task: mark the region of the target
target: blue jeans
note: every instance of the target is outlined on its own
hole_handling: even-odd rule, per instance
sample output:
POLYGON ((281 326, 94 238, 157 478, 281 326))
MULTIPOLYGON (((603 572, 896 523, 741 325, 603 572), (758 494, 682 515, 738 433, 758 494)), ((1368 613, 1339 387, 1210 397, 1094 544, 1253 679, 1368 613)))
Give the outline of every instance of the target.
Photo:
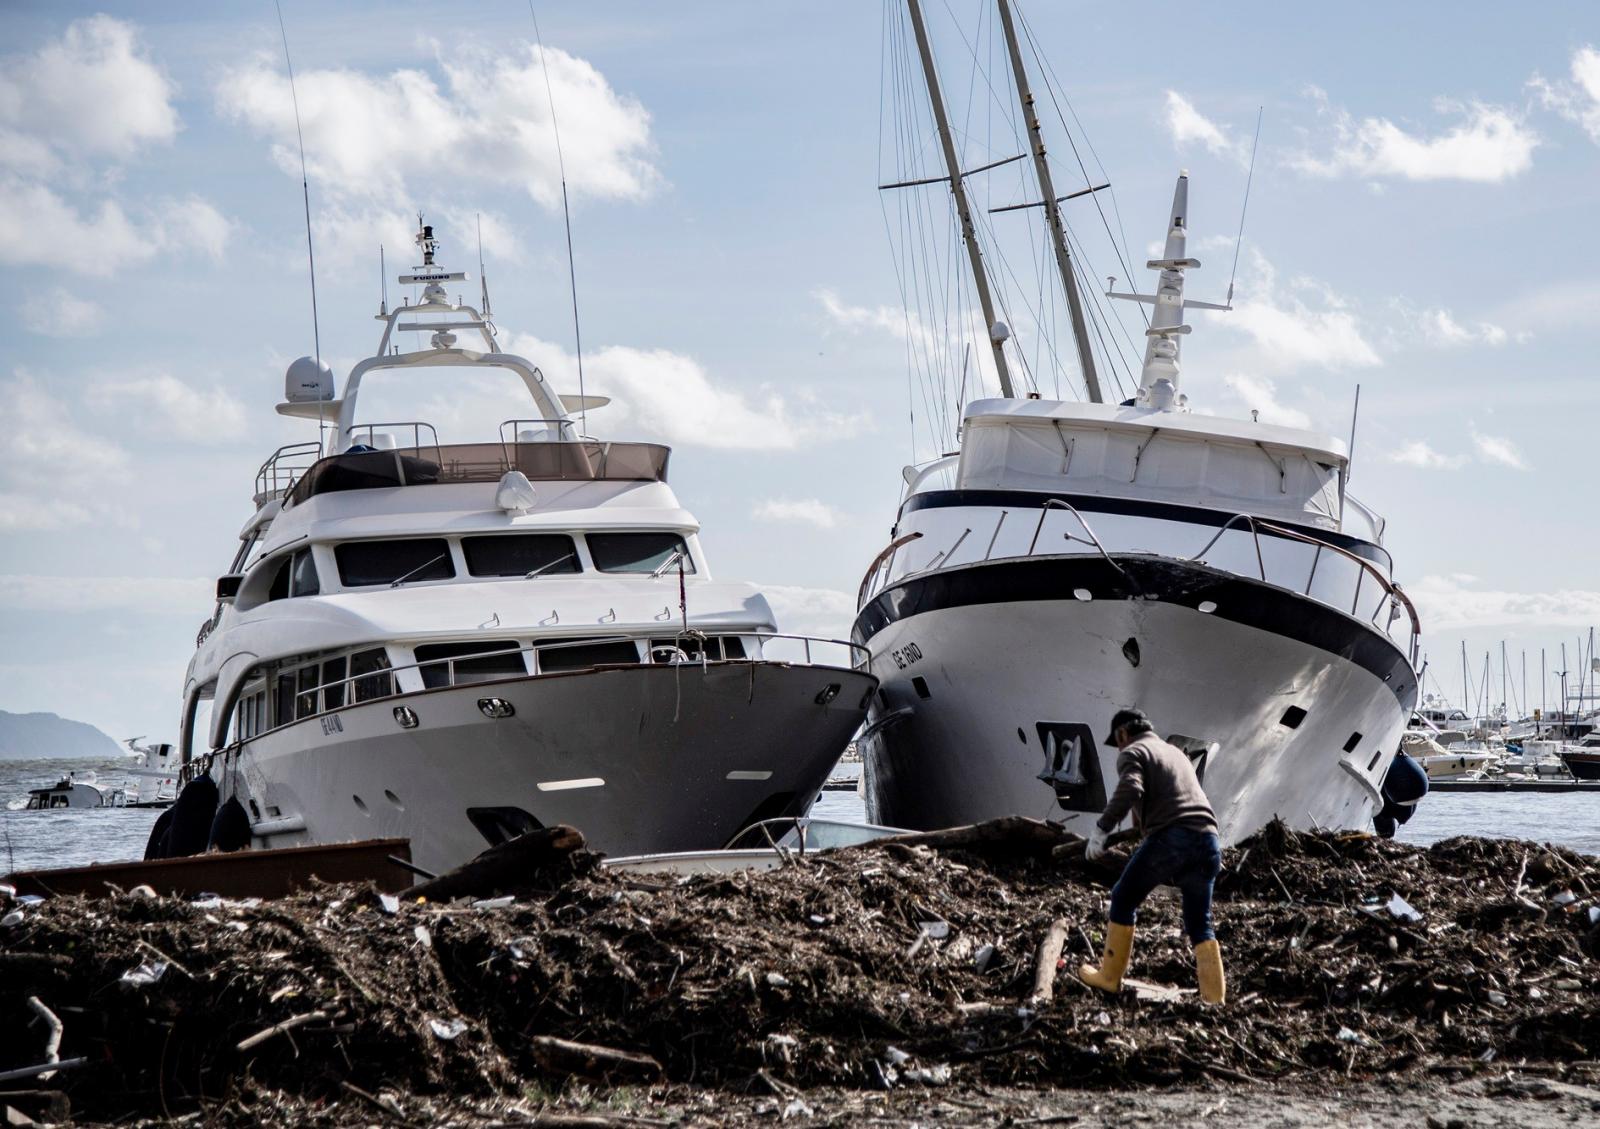
POLYGON ((1147 838, 1135 850, 1111 893, 1110 921, 1131 927, 1135 922, 1137 909, 1158 885, 1175 885, 1180 890, 1185 933, 1194 945, 1215 938, 1211 916, 1213 884, 1221 869, 1220 843, 1217 834, 1173 825, 1147 838))

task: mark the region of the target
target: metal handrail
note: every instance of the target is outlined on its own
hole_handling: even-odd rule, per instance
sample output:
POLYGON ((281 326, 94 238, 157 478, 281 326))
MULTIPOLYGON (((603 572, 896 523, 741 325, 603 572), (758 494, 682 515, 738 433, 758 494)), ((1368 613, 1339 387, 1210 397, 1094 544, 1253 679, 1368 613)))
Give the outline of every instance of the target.
MULTIPOLYGON (((367 445, 379 450, 376 445, 375 441, 379 428, 410 428, 413 440, 410 449, 417 451, 419 456, 425 447, 433 447, 437 461, 442 462, 442 455, 436 429, 427 421, 392 421, 353 425, 347 430, 350 441, 353 445, 359 432, 366 432, 367 445), (423 428, 427 430, 431 437, 431 441, 425 444, 422 439, 423 428)), ((397 437, 396 448, 403 449, 397 437)))
POLYGON ((925 535, 920 532, 912 532, 895 539, 879 553, 871 563, 865 573, 858 589, 858 608, 864 600, 868 586, 880 567, 902 546, 925 535))
MULTIPOLYGON (((260 733, 267 733, 298 721, 309 720, 353 705, 381 699, 402 698, 436 689, 457 686, 456 662, 548 651, 611 643, 648 641, 657 635, 614 635, 604 637, 522 645, 416 662, 369 671, 317 685, 302 692, 297 687, 293 696, 316 694, 319 708, 304 716, 281 722, 260 733), (445 666, 448 680, 445 687, 426 687, 416 690, 399 690, 397 675, 445 666), (353 683, 385 678, 390 688, 388 692, 356 702, 349 691, 353 683), (325 691, 340 688, 341 705, 329 707, 325 691)), ((860 671, 869 668, 872 655, 867 647, 852 641, 788 633, 751 631, 729 631, 725 634, 762 640, 787 639, 804 644, 805 666, 812 666, 811 643, 823 643, 844 647, 850 656, 850 671, 860 671)), ((700 665, 790 661, 762 658, 726 658, 708 660, 703 645, 700 665)), ((635 664, 599 664, 579 669, 590 670, 609 665, 666 665, 643 662, 635 664)), ((673 638, 684 638, 683 631, 675 631, 673 638)), ((273 693, 272 685, 267 685, 264 692, 273 693)), ((318 666, 329 660, 323 659, 314 664, 318 666)), ((530 672, 529 677, 539 677, 537 673, 530 672)), ((298 671, 299 665, 288 668, 298 671)), ((560 671, 567 675, 575 671, 560 671)))

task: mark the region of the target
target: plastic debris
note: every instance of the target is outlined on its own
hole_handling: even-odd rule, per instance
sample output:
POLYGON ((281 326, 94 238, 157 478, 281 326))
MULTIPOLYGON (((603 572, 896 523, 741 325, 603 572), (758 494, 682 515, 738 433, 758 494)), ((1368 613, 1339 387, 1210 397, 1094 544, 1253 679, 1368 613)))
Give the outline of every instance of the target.
POLYGON ((157 983, 164 975, 169 967, 166 961, 158 960, 145 960, 136 967, 123 973, 119 982, 133 986, 147 986, 157 983))
POLYGON ((399 898, 393 894, 381 893, 378 896, 381 909, 388 915, 394 915, 398 913, 399 909, 399 898))
POLYGON ((941 1063, 926 1067, 907 1068, 901 1072, 902 1078, 909 1081, 931 1086, 940 1086, 948 1084, 952 1078, 952 1069, 950 1065, 941 1063))
POLYGON ((441 1020, 434 1018, 430 1018, 429 1023, 430 1028, 435 1037, 447 1041, 454 1040, 466 1031, 469 1025, 464 1021, 458 1018, 447 1020, 441 1020))
POLYGON ((948 922, 938 919, 920 922, 920 929, 925 936, 932 940, 942 940, 947 938, 951 930, 948 922))
POLYGON ((424 925, 419 924, 414 928, 413 933, 417 941, 425 948, 431 948, 433 943, 430 930, 424 925))
POLYGON ((472 903, 473 909, 499 909, 506 908, 514 904, 516 899, 512 896, 507 895, 498 897, 479 899, 472 903))
POLYGON ((21 925, 24 920, 24 915, 21 910, 13 910, 0 918, 0 927, 7 928, 11 928, 21 925))
POLYGON ((979 974, 985 973, 996 954, 997 950, 993 944, 985 943, 976 950, 973 959, 973 966, 979 974))
POLYGON ((798 1096, 791 1099, 789 1103, 783 1109, 780 1120, 786 1121, 794 1117, 803 1117, 808 1118, 814 1116, 813 1108, 798 1096))
POLYGON ((1398 893, 1394 893, 1384 907, 1391 915, 1397 919, 1414 923, 1422 921, 1422 915, 1402 897, 1398 893))

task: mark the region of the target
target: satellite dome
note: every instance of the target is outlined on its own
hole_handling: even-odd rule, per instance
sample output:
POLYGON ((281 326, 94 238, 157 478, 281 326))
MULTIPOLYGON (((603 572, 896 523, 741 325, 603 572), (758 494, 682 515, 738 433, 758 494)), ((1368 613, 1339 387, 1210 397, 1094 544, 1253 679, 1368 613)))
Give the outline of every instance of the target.
POLYGON ((293 361, 288 367, 285 379, 285 398, 290 403, 330 401, 334 398, 334 375, 329 365, 310 356, 303 356, 293 361))

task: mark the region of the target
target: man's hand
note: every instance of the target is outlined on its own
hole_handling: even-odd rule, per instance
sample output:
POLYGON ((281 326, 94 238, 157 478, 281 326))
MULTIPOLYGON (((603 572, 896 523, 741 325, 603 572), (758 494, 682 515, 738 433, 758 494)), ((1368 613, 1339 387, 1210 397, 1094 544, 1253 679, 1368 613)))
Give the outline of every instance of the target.
POLYGON ((1099 860, 1105 853, 1108 833, 1095 824, 1092 828, 1086 844, 1085 853, 1086 859, 1091 862, 1099 860))

